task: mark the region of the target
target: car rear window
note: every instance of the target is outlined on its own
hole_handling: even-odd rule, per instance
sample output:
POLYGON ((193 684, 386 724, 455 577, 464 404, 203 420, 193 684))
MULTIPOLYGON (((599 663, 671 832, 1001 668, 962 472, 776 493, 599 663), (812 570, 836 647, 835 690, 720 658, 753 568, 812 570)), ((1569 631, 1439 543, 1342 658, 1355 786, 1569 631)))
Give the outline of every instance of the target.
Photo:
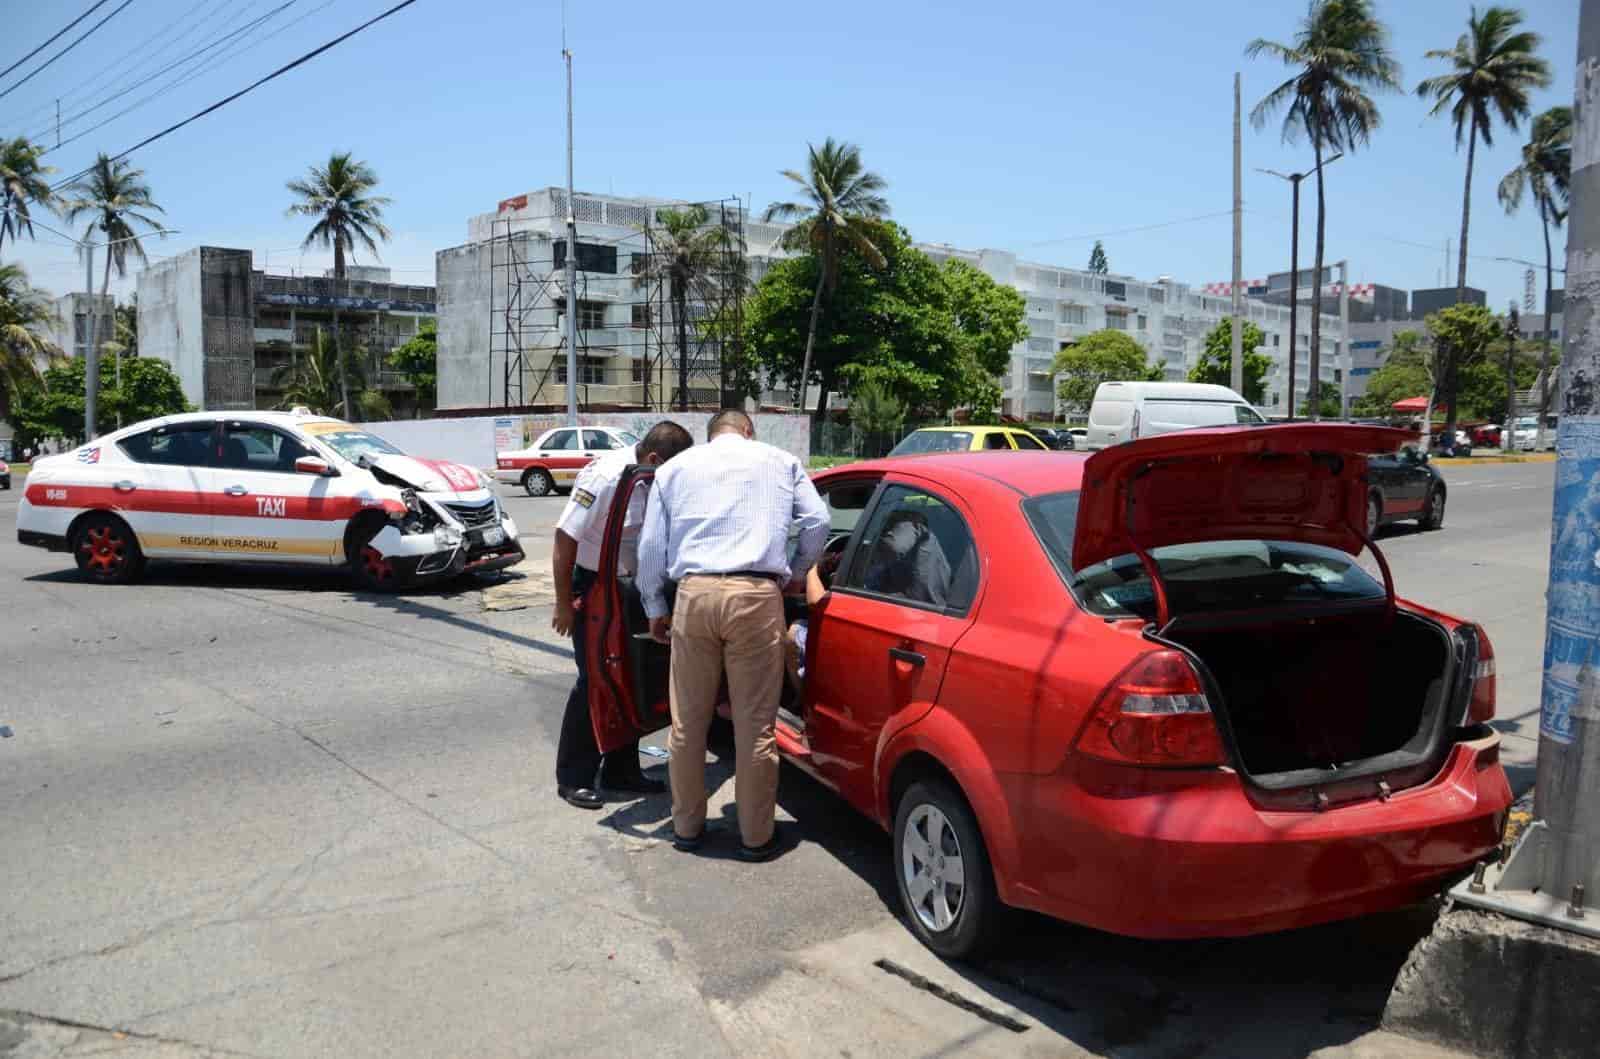
MULTIPOLYGON (((1160 571, 1172 613, 1222 612, 1303 603, 1383 600, 1386 595, 1383 585, 1360 567, 1355 557, 1339 550, 1298 542, 1247 540, 1192 542, 1155 549, 1150 553, 1160 571)), ((1124 555, 1074 571, 1070 557, 1078 504, 1077 491, 1037 496, 1024 501, 1023 509, 1042 547, 1078 600, 1092 613, 1106 617, 1155 618, 1155 597, 1149 577, 1136 555, 1124 555)))
POLYGON ((971 447, 972 433, 963 431, 915 431, 904 439, 889 452, 891 456, 957 451, 966 451, 971 447))

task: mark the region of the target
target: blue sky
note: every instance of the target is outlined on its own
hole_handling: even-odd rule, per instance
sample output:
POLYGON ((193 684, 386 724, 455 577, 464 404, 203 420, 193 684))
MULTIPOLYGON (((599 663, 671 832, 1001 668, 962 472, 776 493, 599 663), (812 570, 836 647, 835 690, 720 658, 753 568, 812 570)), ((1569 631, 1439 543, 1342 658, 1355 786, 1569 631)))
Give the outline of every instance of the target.
MULTIPOLYGON (((816 7, 712 0, 676 5, 617 1, 570 5, 568 39, 575 54, 578 189, 688 199, 749 197, 757 209, 788 193, 777 170, 802 163, 805 142, 831 135, 861 144, 867 164, 887 178, 894 215, 920 240, 1010 249, 1032 260, 1081 267, 1101 234, 1114 272, 1202 283, 1229 278, 1230 219, 1231 195, 1231 77, 1240 70, 1246 110, 1284 76, 1283 67, 1241 55, 1252 36, 1289 40, 1304 6, 1296 0, 1097 4, 1011 0, 988 3, 886 0, 816 7)), ((381 256, 401 280, 431 282, 434 251, 465 241, 467 217, 492 210, 500 199, 565 180, 560 3, 420 0, 396 16, 134 156, 180 234, 148 244, 153 256, 204 244, 254 248, 258 267, 324 269, 329 255, 298 250, 306 222, 285 217, 286 182, 336 149, 350 149, 379 171, 395 238, 381 256)), ((1444 243, 1458 234, 1464 164, 1446 120, 1431 119, 1413 94, 1382 97, 1384 123, 1371 145, 1328 170, 1328 260, 1350 257, 1353 280, 1417 287, 1454 283, 1454 256, 1445 271, 1444 243)), ((66 117, 286 0, 135 0, 95 35, 0 103, 0 135, 49 133, 58 95, 66 117)), ((47 157, 66 176, 89 164, 96 150, 119 151, 386 9, 393 0, 296 0, 262 26, 216 67, 47 157)), ((1482 259, 1502 255, 1543 261, 1537 215, 1505 216, 1494 184, 1514 164, 1525 127, 1477 153, 1469 277, 1500 308, 1522 292, 1522 267, 1482 259)), ((1289 186, 1252 169, 1309 167, 1309 148, 1281 145, 1276 122, 1260 133, 1245 125, 1245 277, 1288 268, 1289 186)), ((1467 19, 1468 3, 1449 0, 1378 0, 1408 87, 1438 71, 1422 52, 1452 44, 1467 19)), ((1556 76, 1534 110, 1572 101, 1578 0, 1530 0, 1523 6, 1556 76)), ((1 69, 81 12, 92 0, 7 1, 1 69)), ((61 292, 83 281, 72 250, 41 230, 37 244, 3 252, 27 265, 36 284, 61 292)), ((62 129, 63 140, 200 65, 197 61, 62 129)), ((1309 266, 1315 201, 1308 181, 1302 203, 1302 262, 1309 266)))

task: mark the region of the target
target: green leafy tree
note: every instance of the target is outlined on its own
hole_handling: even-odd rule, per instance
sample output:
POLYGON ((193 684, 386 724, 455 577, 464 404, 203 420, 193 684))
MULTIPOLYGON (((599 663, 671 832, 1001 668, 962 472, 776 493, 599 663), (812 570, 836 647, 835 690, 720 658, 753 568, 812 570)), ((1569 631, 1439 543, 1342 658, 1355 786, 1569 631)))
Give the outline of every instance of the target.
POLYGON ((13 397, 39 382, 38 364, 57 353, 46 332, 56 321, 55 311, 46 293, 31 286, 24 270, 19 265, 0 265, 0 419, 11 419, 13 397))
POLYGON ((8 237, 15 241, 24 233, 34 238, 30 206, 39 205, 49 210, 55 209, 55 199, 47 178, 55 169, 40 162, 46 148, 21 137, 9 139, 0 138, 0 249, 8 237))
MULTIPOLYGON (((1232 333, 1232 318, 1224 318, 1208 333, 1201 357, 1189 374, 1189 381, 1227 386, 1231 385, 1232 333)), ((1265 399, 1265 381, 1272 364, 1269 356, 1257 350, 1265 343, 1265 335, 1257 325, 1247 320, 1244 324, 1242 339, 1244 355, 1244 396, 1251 404, 1260 405, 1265 399)))
MULTIPOLYGON (((638 289, 664 283, 673 312, 673 323, 678 351, 678 410, 688 410, 690 303, 715 304, 721 300, 723 283, 731 278, 726 275, 729 250, 742 250, 737 233, 722 223, 710 223, 709 211, 701 204, 680 209, 664 208, 656 212, 657 226, 650 229, 651 252, 634 282, 638 289)), ((731 388, 725 371, 722 386, 726 403, 731 388)))
POLYGON ((1259 129, 1281 108, 1284 112, 1282 140, 1293 143, 1303 133, 1312 145, 1315 162, 1317 209, 1312 298, 1309 377, 1313 393, 1320 381, 1320 329, 1326 218, 1323 160, 1329 150, 1351 151, 1366 144, 1381 122, 1381 114, 1368 92, 1400 89, 1400 68, 1388 50, 1388 32, 1368 0, 1312 0, 1291 45, 1258 38, 1246 48, 1247 57, 1270 56, 1295 69, 1294 75, 1267 94, 1251 111, 1252 124, 1259 129))
MULTIPOLYGON (((991 407, 999 398, 992 378, 1004 369, 1010 348, 1025 334, 1022 297, 969 267, 941 267, 911 245, 908 234, 891 222, 873 222, 869 235, 882 258, 881 268, 850 246, 838 255, 834 296, 828 301, 813 353, 813 364, 825 395, 837 391, 853 396, 858 388, 872 382, 912 408, 934 415, 958 406, 991 407)), ((744 312, 749 346, 770 378, 798 379, 820 262, 813 254, 775 262, 752 293, 744 312)))
POLYGON ((1096 240, 1089 259, 1087 267, 1088 272, 1101 275, 1107 274, 1109 270, 1107 255, 1100 240, 1096 240))
POLYGON ((868 382, 856 388, 852 396, 850 410, 852 421, 865 435, 864 451, 872 457, 886 453, 894 444, 906 418, 906 405, 886 388, 876 382, 868 382))
POLYGON ((119 356, 130 357, 138 355, 138 322, 137 293, 130 296, 129 303, 119 304, 114 307, 114 334, 112 338, 113 350, 119 356))
MULTIPOLYGON (((784 237, 785 248, 806 251, 819 262, 800 372, 792 379, 801 398, 796 405, 804 412, 804 392, 811 383, 813 357, 824 300, 836 293, 841 251, 847 245, 863 260, 876 267, 884 267, 885 255, 871 237, 876 223, 889 215, 889 204, 881 193, 887 186, 881 175, 865 170, 858 146, 828 138, 820 148, 809 144, 807 171, 783 170, 782 174, 797 186, 802 200, 774 203, 764 212, 764 220, 794 222, 794 226, 784 237)), ((828 388, 825 377, 815 416, 820 420, 825 413, 828 388)))
POLYGON ((390 353, 387 363, 392 369, 401 373, 416 389, 418 402, 417 413, 420 419, 423 404, 431 404, 436 400, 437 386, 437 321, 429 320, 422 324, 416 335, 390 353))
MULTIPOLYGON (((97 406, 97 429, 103 433, 112 430, 119 416, 127 423, 191 410, 184 397, 180 380, 165 361, 156 358, 132 357, 123 360, 120 386, 105 387, 99 392, 97 406)), ((56 363, 45 371, 42 386, 30 389, 18 397, 16 413, 20 426, 33 438, 57 437, 75 439, 82 435, 85 413, 85 358, 77 357, 56 363)), ((100 378, 110 379, 113 369, 109 358, 102 358, 100 378)))
POLYGON ((1069 409, 1079 413, 1087 411, 1092 403, 1095 391, 1101 383, 1115 381, 1159 381, 1165 377, 1161 366, 1148 363, 1143 348, 1124 331, 1106 329, 1088 334, 1058 353, 1053 364, 1053 373, 1062 376, 1058 384, 1058 396, 1069 409))
MULTIPOLYGON (((1458 150, 1465 138, 1467 151, 1458 262, 1457 302, 1465 301, 1472 177, 1477 139, 1492 147, 1495 114, 1513 131, 1530 112, 1530 93, 1551 83, 1549 64, 1536 54, 1541 40, 1537 34, 1517 29, 1525 19, 1521 11, 1497 6, 1485 9, 1481 15, 1473 7, 1466 31, 1451 49, 1429 50, 1426 57, 1448 62, 1451 72, 1422 81, 1416 88, 1418 96, 1435 100, 1430 113, 1436 116, 1449 108, 1458 150)), ((1454 359, 1451 347, 1440 347, 1444 355, 1441 387, 1446 406, 1446 431, 1453 431, 1457 420, 1458 373, 1463 364, 1454 359)))
MULTIPOLYGON (((1337 393, 1330 389, 1320 391, 1316 408, 1318 418, 1338 418, 1341 414, 1341 398, 1337 393)), ((1312 401, 1311 396, 1308 392, 1301 400, 1298 414, 1302 417, 1310 418, 1312 414, 1312 401)))
POLYGON ((386 398, 377 390, 369 389, 362 355, 359 348, 351 347, 341 354, 341 342, 319 328, 311 346, 304 355, 274 371, 273 383, 283 388, 279 408, 306 407, 316 414, 334 415, 338 409, 348 406, 355 411, 346 415, 368 420, 388 418, 392 413, 386 398))
MULTIPOLYGON (((101 299, 109 299, 109 281, 113 268, 119 278, 126 278, 128 257, 132 256, 142 263, 148 261, 138 228, 158 231, 162 224, 152 215, 165 212, 154 200, 144 172, 122 159, 113 159, 101 152, 89 171, 66 189, 62 206, 63 215, 71 224, 87 219, 83 243, 105 242, 101 299)), ((115 335, 94 335, 90 339, 97 353, 104 343, 116 341, 115 335)), ((94 332, 96 314, 91 312, 88 317, 89 331, 94 332)))
POLYGON ((1539 398, 1537 449, 1542 451, 1545 416, 1548 412, 1552 349, 1550 320, 1553 295, 1553 260, 1550 233, 1551 225, 1559 227, 1565 218, 1570 196, 1572 125, 1572 107, 1558 106, 1541 113, 1533 122, 1530 138, 1521 150, 1521 162, 1500 181, 1498 197, 1508 212, 1515 212, 1520 206, 1525 190, 1529 190, 1538 209, 1543 231, 1545 256, 1545 326, 1543 330, 1539 377, 1542 381, 1539 398))
MULTIPOLYGON (((288 181, 286 187, 298 199, 287 209, 287 216, 316 217, 316 222, 303 240, 302 250, 317 246, 333 249, 335 279, 344 279, 346 275, 346 258, 358 244, 378 258, 377 240, 390 240, 391 233, 384 223, 383 212, 391 200, 375 193, 379 181, 376 172, 364 162, 352 159, 352 152, 334 152, 325 166, 310 166, 305 179, 288 181)), ((340 405, 348 418, 351 410, 351 384, 344 370, 351 358, 340 358, 340 405)), ((333 323, 336 339, 339 331, 338 310, 335 306, 333 323)))
MULTIPOLYGON (((1492 313, 1483 306, 1459 303, 1427 316, 1425 321, 1437 360, 1437 386, 1442 391, 1449 386, 1459 386, 1460 373, 1485 357, 1501 334, 1501 327, 1492 313)), ((1447 433, 1455 431, 1458 411, 1458 392, 1452 391, 1446 394, 1446 412, 1445 429, 1447 433)))
POLYGON ((1392 417, 1394 402, 1430 394, 1433 388, 1432 350, 1428 348, 1423 333, 1409 330, 1397 332, 1382 365, 1370 376, 1365 393, 1352 403, 1352 414, 1359 417, 1392 417))

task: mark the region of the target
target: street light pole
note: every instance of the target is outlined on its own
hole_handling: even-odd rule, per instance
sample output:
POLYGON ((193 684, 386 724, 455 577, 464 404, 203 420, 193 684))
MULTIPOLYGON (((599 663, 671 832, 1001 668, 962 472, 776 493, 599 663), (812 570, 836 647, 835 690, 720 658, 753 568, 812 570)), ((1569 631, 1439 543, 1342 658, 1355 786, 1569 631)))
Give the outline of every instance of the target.
POLYGON ((1508 453, 1512 451, 1515 414, 1515 382, 1514 371, 1515 345, 1519 330, 1518 310, 1514 299, 1509 306, 1506 328, 1507 345, 1505 370, 1506 382, 1506 401, 1505 424, 1502 431, 1501 446, 1502 451, 1508 453))
MULTIPOLYGON (((80 250, 85 260, 86 276, 86 334, 87 344, 85 350, 85 441, 92 441, 98 436, 97 413, 99 374, 99 359, 95 350, 96 329, 93 274, 94 245, 86 241, 80 244, 80 250)), ((109 245, 105 248, 108 255, 112 252, 109 245)))
POLYGON ((1349 420, 1349 382, 1353 359, 1353 352, 1350 345, 1349 308, 1349 289, 1348 260, 1341 260, 1338 264, 1340 271, 1340 299, 1339 306, 1341 325, 1340 356, 1337 361, 1341 366, 1340 393, 1341 419, 1349 420))
POLYGON ((577 315, 579 310, 577 298, 576 226, 573 166, 572 52, 562 42, 566 71, 567 120, 567 240, 566 257, 567 345, 567 378, 566 397, 568 426, 576 426, 578 421, 577 402, 577 315))
POLYGON ((1343 153, 1339 152, 1324 161, 1320 167, 1314 167, 1306 172, 1284 173, 1275 170, 1258 168, 1257 172, 1287 180, 1292 188, 1290 305, 1288 421, 1293 421, 1295 416, 1298 346, 1298 242, 1300 185, 1303 180, 1343 157, 1343 153))
POLYGON ((1234 393, 1242 395, 1244 391, 1244 371, 1242 347, 1243 327, 1241 317, 1242 285, 1242 208, 1240 76, 1236 71, 1234 81, 1233 159, 1233 228, 1231 302, 1231 354, 1230 383, 1234 393))

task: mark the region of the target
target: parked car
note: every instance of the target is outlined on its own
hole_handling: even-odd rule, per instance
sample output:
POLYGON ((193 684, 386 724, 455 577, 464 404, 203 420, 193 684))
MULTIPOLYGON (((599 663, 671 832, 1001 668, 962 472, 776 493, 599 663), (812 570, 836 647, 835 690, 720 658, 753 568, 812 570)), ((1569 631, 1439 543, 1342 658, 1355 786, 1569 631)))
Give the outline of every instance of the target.
POLYGON ((1104 382, 1097 387, 1089 415, 1086 449, 1097 450, 1139 438, 1199 427, 1231 425, 1261 425, 1267 421, 1241 396, 1223 385, 1168 382, 1104 382))
POLYGON ((1071 427, 1067 431, 1072 437, 1074 441, 1076 449, 1087 449, 1088 445, 1088 431, 1086 427, 1071 427))
POLYGON ((903 456, 945 452, 992 450, 1042 450, 1048 447, 1027 430, 1014 427, 986 426, 948 426, 944 427, 924 427, 910 433, 890 451, 889 456, 903 456))
POLYGON ((531 445, 523 449, 497 452, 494 478, 502 483, 520 484, 528 495, 534 497, 549 495, 560 489, 569 489, 580 471, 589 461, 602 453, 621 448, 633 448, 639 439, 630 432, 607 427, 561 428, 547 430, 531 445))
MULTIPOLYGON (((1517 419, 1514 424, 1513 437, 1513 446, 1516 450, 1530 452, 1535 450, 1538 444, 1538 416, 1524 416, 1517 419)), ((1554 451, 1556 444, 1558 417, 1553 415, 1546 418, 1544 445, 1546 451, 1554 451)))
POLYGON ((1034 427, 1029 431, 1049 449, 1061 451, 1073 451, 1076 447, 1076 442, 1072 435, 1065 429, 1034 427))
POLYGON ((1433 454, 1455 458, 1466 458, 1472 455, 1472 441, 1465 431, 1458 430, 1452 435, 1446 435, 1443 431, 1432 434, 1430 439, 1433 447, 1433 454))
POLYGON ((1447 497, 1447 488, 1442 475, 1429 461, 1429 456, 1413 444, 1397 451, 1372 455, 1367 458, 1369 483, 1366 524, 1369 535, 1376 533, 1379 528, 1394 522, 1414 519, 1423 530, 1435 530, 1442 527, 1447 497))
POLYGON ((11 487, 11 471, 9 465, 4 461, 0 459, 0 490, 9 490, 11 487))
POLYGON ((1470 443, 1474 446, 1486 448, 1500 448, 1504 431, 1501 425, 1492 423, 1478 426, 1467 432, 1470 443))
POLYGON ((460 464, 409 457, 379 437, 347 423, 299 410, 292 412, 243 412, 186 414, 144 421, 62 454, 34 461, 16 517, 19 543, 72 553, 80 570, 95 582, 124 583, 138 578, 148 559, 291 563, 326 567, 344 564, 359 587, 385 591, 513 565, 524 557, 514 521, 502 510, 486 474, 460 464))
MULTIPOLYGON (((1310 423, 1169 433, 1087 455, 1021 453, 1003 461, 963 452, 853 464, 817 474, 816 484, 830 511, 838 572, 828 594, 810 609, 804 691, 787 693, 775 735, 782 755, 888 831, 899 897, 917 936, 944 957, 969 956, 993 936, 1003 907, 1021 907, 1116 933, 1151 938, 1222 937, 1306 926, 1405 905, 1440 890, 1497 849, 1512 796, 1498 757, 1493 650, 1479 625, 1402 599, 1358 564, 1369 452, 1395 449, 1407 436, 1391 429, 1310 423), (909 565, 941 574, 937 592, 881 588, 883 528, 912 511, 945 561, 909 565)), ((636 467, 615 493, 597 584, 586 599, 592 721, 604 750, 667 724, 667 647, 651 641, 634 581, 616 573, 627 503, 651 471, 636 467)))

